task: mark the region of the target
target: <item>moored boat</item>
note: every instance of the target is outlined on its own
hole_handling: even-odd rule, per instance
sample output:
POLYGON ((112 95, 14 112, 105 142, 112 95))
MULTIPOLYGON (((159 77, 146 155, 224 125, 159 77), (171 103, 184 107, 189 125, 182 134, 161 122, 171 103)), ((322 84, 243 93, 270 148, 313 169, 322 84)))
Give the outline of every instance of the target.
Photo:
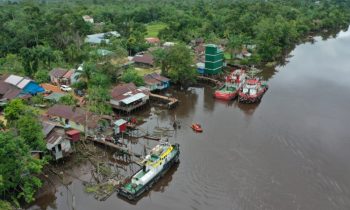
POLYGON ((238 101, 241 103, 256 103, 261 101, 261 99, 268 88, 268 86, 265 81, 261 81, 257 78, 253 78, 253 79, 246 80, 245 84, 243 86, 239 91, 238 96, 238 101))
POLYGON ((214 96, 215 98, 223 100, 228 100, 226 101, 233 100, 238 94, 239 88, 244 84, 246 76, 245 71, 241 69, 234 71, 227 76, 226 76, 225 80, 226 80, 224 85, 217 90, 215 91, 214 96))
POLYGON ((198 132, 202 132, 203 130, 200 124, 196 123, 195 123, 191 125, 191 127, 194 131, 198 132))
POLYGON ((138 171, 124 184, 117 190, 117 194, 130 200, 134 200, 141 196, 145 192, 149 190, 159 179, 164 176, 164 175, 175 163, 179 162, 179 156, 180 152, 179 148, 179 144, 171 144, 167 142, 162 142, 151 150, 150 154, 146 156, 142 163, 142 168, 138 171))

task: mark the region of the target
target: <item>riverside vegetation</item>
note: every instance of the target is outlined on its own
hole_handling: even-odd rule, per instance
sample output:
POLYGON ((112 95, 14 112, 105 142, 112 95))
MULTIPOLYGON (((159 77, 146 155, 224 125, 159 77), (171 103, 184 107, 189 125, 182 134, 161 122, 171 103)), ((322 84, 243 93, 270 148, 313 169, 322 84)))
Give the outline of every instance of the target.
MULTIPOLYGON (((248 64, 256 64, 279 60, 299 42, 309 35, 324 31, 339 30, 348 26, 350 18, 350 2, 340 0, 316 1, 306 0, 280 1, 276 0, 267 1, 191 0, 148 0, 142 1, 128 0, 95 0, 91 1, 19 1, 0 4, 0 74, 11 73, 31 77, 41 83, 49 80, 48 72, 54 67, 75 67, 84 62, 84 67, 80 75, 80 82, 76 84, 77 88, 86 90, 88 94, 88 109, 100 114, 109 114, 113 111, 107 102, 109 100, 108 91, 112 84, 116 83, 123 71, 122 65, 125 57, 146 50, 150 47, 143 39, 149 34, 158 36, 162 41, 172 41, 180 43, 170 50, 156 50, 154 54, 156 65, 160 67, 163 73, 176 82, 189 84, 194 81, 196 73, 192 65, 193 60, 191 52, 185 45, 194 39, 201 37, 207 42, 216 43, 227 39, 226 50, 231 56, 245 45, 255 45, 254 56, 244 61, 248 64), (119 31, 121 38, 110 38, 110 44, 103 43, 99 46, 111 51, 112 55, 102 56, 97 54, 98 47, 83 43, 86 35, 107 31, 119 31), (82 15, 91 15, 97 24, 90 24, 83 21, 82 15)), ((19 201, 30 202, 34 200, 36 191, 42 184, 37 176, 48 162, 47 158, 37 160, 31 157, 30 150, 45 150, 42 131, 37 117, 38 112, 20 100, 13 100, 3 111, 8 124, 0 123, 0 172, 1 209, 11 208, 6 202, 18 205, 19 201)), ((130 68, 121 79, 142 84, 142 79, 130 68)), ((70 99, 63 101, 70 105, 70 99)))

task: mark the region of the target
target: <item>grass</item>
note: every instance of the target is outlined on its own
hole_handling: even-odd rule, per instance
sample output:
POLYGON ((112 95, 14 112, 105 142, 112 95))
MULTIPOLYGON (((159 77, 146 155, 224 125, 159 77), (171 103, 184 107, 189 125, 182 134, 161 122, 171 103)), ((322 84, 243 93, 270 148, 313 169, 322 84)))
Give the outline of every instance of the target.
POLYGON ((224 53, 224 57, 226 60, 230 60, 231 58, 231 54, 227 52, 224 53))
POLYGON ((155 22, 157 23, 152 23, 147 25, 146 27, 147 29, 147 35, 145 36, 150 37, 158 37, 158 35, 159 31, 165 28, 166 26, 167 28, 167 24, 159 22, 155 22))

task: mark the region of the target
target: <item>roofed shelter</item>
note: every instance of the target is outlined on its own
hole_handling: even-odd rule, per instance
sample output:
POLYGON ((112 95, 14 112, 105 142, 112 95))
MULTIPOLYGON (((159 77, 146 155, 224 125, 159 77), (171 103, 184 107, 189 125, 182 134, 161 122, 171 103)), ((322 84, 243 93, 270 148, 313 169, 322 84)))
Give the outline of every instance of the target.
POLYGON ((146 88, 142 87, 137 88, 134 83, 128 83, 126 84, 121 84, 113 88, 111 92, 111 97, 110 102, 113 108, 117 109, 118 110, 124 111, 128 113, 139 107, 140 107, 144 105, 148 102, 149 98, 149 92, 146 88))
POLYGON ((88 132, 88 134, 91 134, 98 130, 101 126, 102 117, 91 112, 87 112, 85 109, 77 107, 72 106, 62 105, 57 104, 47 110, 47 114, 49 117, 57 120, 66 128, 72 128, 78 130, 82 132, 88 132))

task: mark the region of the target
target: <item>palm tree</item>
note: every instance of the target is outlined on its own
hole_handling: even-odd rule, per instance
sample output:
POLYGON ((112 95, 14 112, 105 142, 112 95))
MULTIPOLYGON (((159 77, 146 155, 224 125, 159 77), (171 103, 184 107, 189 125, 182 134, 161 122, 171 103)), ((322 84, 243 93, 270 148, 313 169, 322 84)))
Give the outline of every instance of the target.
POLYGON ((96 66, 94 64, 88 63, 84 63, 82 67, 83 68, 79 68, 75 71, 77 72, 75 78, 76 79, 78 80, 79 79, 83 80, 85 83, 89 83, 96 69, 96 66))

